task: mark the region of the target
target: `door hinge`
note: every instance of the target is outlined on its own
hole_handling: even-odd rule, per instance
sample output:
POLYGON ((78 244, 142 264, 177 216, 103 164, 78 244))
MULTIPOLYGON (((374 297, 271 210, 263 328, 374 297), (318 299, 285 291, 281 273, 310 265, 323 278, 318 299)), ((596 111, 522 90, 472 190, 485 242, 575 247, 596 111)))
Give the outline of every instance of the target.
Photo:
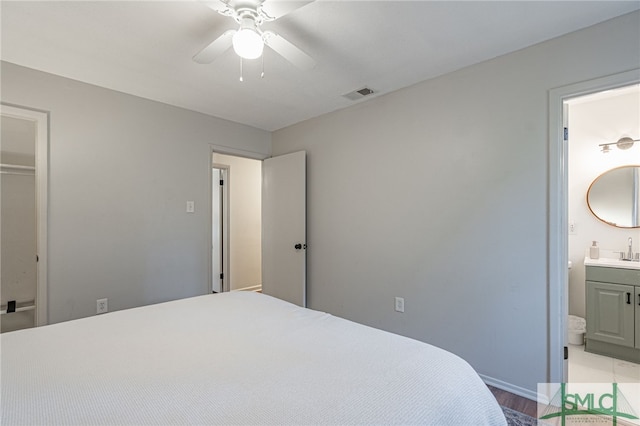
POLYGON ((220 275, 220 279, 224 279, 224 275, 222 272, 220 275))
POLYGON ((564 346, 564 360, 568 360, 568 347, 566 346, 564 346))
POLYGON ((224 180, 220 180, 219 182, 220 186, 224 186, 224 180))
POLYGON ((564 127, 563 132, 563 137, 564 141, 568 141, 568 128, 566 127, 564 127))

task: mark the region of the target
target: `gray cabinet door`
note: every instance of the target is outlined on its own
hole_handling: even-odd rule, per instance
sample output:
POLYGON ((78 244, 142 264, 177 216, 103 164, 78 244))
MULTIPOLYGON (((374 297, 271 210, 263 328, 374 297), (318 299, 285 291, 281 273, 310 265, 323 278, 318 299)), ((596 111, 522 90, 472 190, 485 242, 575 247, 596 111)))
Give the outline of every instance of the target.
POLYGON ((587 338, 629 347, 634 347, 635 343, 634 320, 635 290, 634 286, 599 282, 587 281, 587 338))
POLYGON ((635 296, 634 300, 635 310, 635 347, 640 349, 640 287, 635 287, 635 296))

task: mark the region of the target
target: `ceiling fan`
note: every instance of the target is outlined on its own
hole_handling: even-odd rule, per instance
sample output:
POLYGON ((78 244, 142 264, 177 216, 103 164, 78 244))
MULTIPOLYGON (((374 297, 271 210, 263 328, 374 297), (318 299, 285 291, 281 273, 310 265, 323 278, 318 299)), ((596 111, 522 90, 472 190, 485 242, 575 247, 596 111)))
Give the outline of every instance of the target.
POLYGON ((240 0, 210 0, 203 2, 219 14, 233 18, 239 26, 238 29, 230 29, 226 31, 194 56, 193 60, 198 63, 207 64, 212 62, 232 46, 237 54, 244 59, 255 59, 261 57, 265 44, 300 69, 307 70, 315 67, 315 61, 303 51, 275 32, 268 30, 262 30, 261 26, 264 22, 273 21, 313 1, 240 0))

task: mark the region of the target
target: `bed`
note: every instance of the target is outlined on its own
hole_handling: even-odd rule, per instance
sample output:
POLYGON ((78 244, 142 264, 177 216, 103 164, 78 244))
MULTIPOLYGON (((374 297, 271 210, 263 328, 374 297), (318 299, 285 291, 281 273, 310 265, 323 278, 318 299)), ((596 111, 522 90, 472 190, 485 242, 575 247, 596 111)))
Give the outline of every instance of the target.
POLYGON ((504 425, 506 421, 496 400, 469 364, 451 353, 427 344, 335 317, 328 314, 299 307, 263 294, 248 292, 233 292, 201 296, 106 314, 37 328, 1 334, 1 424, 143 425, 148 424, 359 424, 504 425))

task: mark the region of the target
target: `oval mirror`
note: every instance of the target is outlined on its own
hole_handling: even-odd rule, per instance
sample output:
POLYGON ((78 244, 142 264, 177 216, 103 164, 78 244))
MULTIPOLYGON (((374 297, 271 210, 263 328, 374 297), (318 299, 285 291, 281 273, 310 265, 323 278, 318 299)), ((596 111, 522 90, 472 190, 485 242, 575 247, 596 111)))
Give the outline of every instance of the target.
POLYGON ((610 225, 622 228, 635 228, 640 227, 639 193, 640 189, 640 166, 624 166, 609 170, 596 178, 589 187, 587 194, 587 205, 596 218, 610 225))

